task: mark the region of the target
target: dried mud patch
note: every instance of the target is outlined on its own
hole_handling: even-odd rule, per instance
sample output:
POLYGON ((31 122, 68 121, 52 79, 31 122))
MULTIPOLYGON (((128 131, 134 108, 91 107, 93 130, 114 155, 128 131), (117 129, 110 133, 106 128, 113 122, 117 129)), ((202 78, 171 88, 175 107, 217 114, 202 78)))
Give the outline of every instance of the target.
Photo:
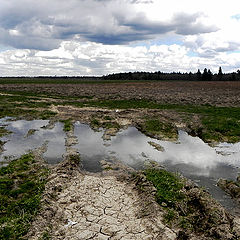
POLYGON ((34 222, 30 233, 27 239, 37 239, 47 232, 53 239, 176 239, 176 234, 162 223, 162 217, 163 213, 154 201, 146 201, 140 198, 133 182, 129 181, 126 177, 107 174, 108 175, 89 175, 81 173, 78 168, 78 163, 68 157, 64 162, 55 167, 52 171, 47 184, 45 194, 42 201, 43 205, 42 211, 34 222), (147 204, 142 205, 143 201, 147 204))

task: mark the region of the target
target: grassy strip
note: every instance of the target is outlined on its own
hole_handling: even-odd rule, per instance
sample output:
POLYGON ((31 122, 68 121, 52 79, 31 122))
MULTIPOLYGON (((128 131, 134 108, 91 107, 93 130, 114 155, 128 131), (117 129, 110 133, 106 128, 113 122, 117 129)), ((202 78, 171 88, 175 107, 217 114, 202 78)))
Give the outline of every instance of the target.
MULTIPOLYGON (((96 101, 91 101, 83 103, 78 103, 79 107, 86 106, 104 107, 114 109, 136 109, 138 108, 149 109, 170 110, 188 114, 189 115, 195 114, 199 115, 202 122, 203 128, 197 131, 202 139, 206 141, 212 141, 210 140, 221 141, 228 141, 233 142, 240 141, 240 108, 236 107, 218 107, 206 105, 185 105, 165 104, 161 104, 154 102, 146 100, 139 100, 134 99, 130 100, 103 100, 98 102, 96 101)), ((172 132, 169 130, 170 125, 168 124, 164 126, 160 124, 156 124, 156 120, 151 120, 146 122, 146 127, 152 132, 164 131, 166 130, 172 132)))
POLYGON ((40 206, 40 201, 42 192, 43 192, 47 174, 47 169, 41 167, 36 163, 32 154, 27 154, 16 160, 14 160, 6 167, 0 168, 0 239, 6 240, 9 239, 13 240, 16 239, 24 239, 24 237, 27 233, 31 222, 36 214, 40 206))
MULTIPOLYGON (((37 92, 25 91, 26 90, 22 91, 15 90, 9 91, 10 90, 5 90, 5 91, 1 93, 6 94, 8 94, 17 96, 28 97, 32 99, 53 98, 52 99, 70 100, 88 99, 93 99, 93 96, 88 95, 76 96, 63 96, 62 94, 56 95, 54 95, 58 93, 52 94, 49 93, 49 92, 42 90, 41 93, 37 92)), ((8 96, 6 95, 2 95, 3 97, 8 96)))
POLYGON ((155 135, 159 135, 162 137, 172 139, 177 139, 177 131, 173 125, 173 124, 160 121, 159 120, 154 118, 155 119, 146 119, 144 123, 140 124, 141 129, 142 131, 155 136, 155 135))
POLYGON ((50 102, 38 102, 36 96, 35 98, 27 96, 23 96, 13 95, 14 96, 6 95, 0 95, 0 117, 10 116, 11 117, 30 117, 35 118, 48 119, 56 115, 57 114, 53 112, 48 110, 48 109, 51 104, 50 102), (38 108, 42 108, 39 111, 38 108))

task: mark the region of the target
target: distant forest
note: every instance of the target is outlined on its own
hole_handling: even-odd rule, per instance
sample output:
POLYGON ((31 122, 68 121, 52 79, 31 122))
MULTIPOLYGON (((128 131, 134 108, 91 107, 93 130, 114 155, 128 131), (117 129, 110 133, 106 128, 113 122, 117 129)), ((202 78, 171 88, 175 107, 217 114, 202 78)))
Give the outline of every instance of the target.
POLYGON ((154 72, 138 72, 118 73, 110 74, 102 77, 106 80, 176 80, 197 81, 240 81, 240 70, 237 70, 237 72, 227 73, 223 73, 221 67, 219 67, 219 70, 217 74, 213 74, 210 69, 205 68, 202 73, 199 69, 196 73, 189 72, 189 73, 174 72, 168 73, 164 73, 160 71, 154 72))

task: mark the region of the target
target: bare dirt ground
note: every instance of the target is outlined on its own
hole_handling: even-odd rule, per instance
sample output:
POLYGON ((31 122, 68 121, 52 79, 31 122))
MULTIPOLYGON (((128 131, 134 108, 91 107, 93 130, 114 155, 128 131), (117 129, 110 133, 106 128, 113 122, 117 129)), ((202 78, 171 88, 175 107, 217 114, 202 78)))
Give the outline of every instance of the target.
POLYGON ((161 81, 157 82, 132 82, 118 83, 82 84, 14 84, 0 84, 0 91, 8 90, 23 91, 29 91, 39 93, 47 93, 65 96, 93 96, 97 98, 128 99, 133 98, 142 99, 140 98, 155 100, 159 102, 189 104, 208 104, 220 106, 240 106, 240 82, 197 82, 175 81, 161 81))

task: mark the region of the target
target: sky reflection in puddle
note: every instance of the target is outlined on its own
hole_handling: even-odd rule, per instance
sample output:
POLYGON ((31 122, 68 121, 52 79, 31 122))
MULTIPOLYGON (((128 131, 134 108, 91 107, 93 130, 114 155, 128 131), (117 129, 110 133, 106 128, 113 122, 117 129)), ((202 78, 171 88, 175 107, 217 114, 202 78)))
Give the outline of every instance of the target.
POLYGON ((38 120, 28 121, 24 120, 10 121, 5 121, 1 119, 0 126, 7 125, 6 129, 12 133, 0 139, 7 142, 4 145, 4 152, 0 156, 0 162, 9 159, 18 157, 26 153, 30 150, 37 148, 44 144, 44 142, 48 142, 48 147, 47 151, 43 155, 45 159, 48 163, 56 163, 62 161, 62 156, 65 152, 65 134, 63 131, 63 123, 57 123, 53 129, 48 129, 42 128, 48 124, 48 120, 38 120), (32 134, 28 134, 28 130, 34 130, 32 134))

